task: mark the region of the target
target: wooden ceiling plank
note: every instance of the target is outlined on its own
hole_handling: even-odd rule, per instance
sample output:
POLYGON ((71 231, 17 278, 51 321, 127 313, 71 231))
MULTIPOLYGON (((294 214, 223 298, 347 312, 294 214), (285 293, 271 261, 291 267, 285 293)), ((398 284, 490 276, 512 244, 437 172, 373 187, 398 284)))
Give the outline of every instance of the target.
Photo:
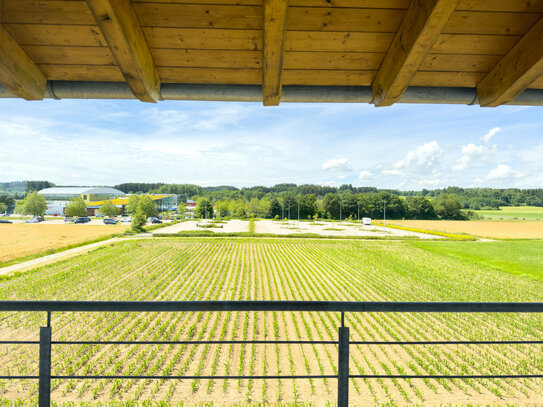
POLYGON ((279 105, 281 94, 284 51, 288 2, 288 0, 264 0, 263 49, 263 102, 264 106, 275 106, 279 105))
POLYGON ((125 79, 135 96, 143 102, 157 102, 160 92, 160 78, 137 17, 130 0, 87 0, 90 9, 107 42, 112 53, 125 79))
POLYGON ((477 92, 480 105, 487 107, 493 107, 501 105, 512 100, 525 89, 535 80, 543 75, 543 16, 538 21, 486 76, 480 81, 477 87, 477 92))
POLYGON ((29 100, 40 100, 44 98, 47 79, 41 71, 20 46, 2 24, 0 24, 0 82, 16 96, 29 100))
POLYGON ((413 0, 384 59, 373 83, 372 88, 375 106, 389 106, 400 99, 415 74, 439 36, 459 2, 459 0, 413 0))

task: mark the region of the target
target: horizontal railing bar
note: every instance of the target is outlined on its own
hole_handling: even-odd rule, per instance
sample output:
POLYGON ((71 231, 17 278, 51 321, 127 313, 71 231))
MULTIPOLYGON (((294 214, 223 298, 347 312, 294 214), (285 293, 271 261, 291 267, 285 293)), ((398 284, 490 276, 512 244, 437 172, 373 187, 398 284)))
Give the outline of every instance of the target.
POLYGON ((37 341, 0 341, 0 344, 38 344, 41 342, 37 341))
MULTIPOLYGON (((162 379, 193 380, 197 379, 206 380, 215 379, 219 380, 234 379, 295 379, 337 379, 337 375, 317 375, 311 376, 307 375, 281 376, 273 375, 275 376, 128 376, 122 375, 100 376, 87 376, 68 375, 64 376, 51 376, 51 379, 95 379, 99 380, 104 379, 162 379)), ((349 375, 350 378, 375 379, 508 379, 531 378, 543 378, 543 374, 535 374, 531 375, 349 375)), ((0 376, 0 380, 9 380, 38 379, 40 376, 0 376)))
POLYGON ((0 311, 36 311, 59 312, 190 312, 213 311, 288 311, 311 312, 402 312, 417 313, 421 312, 466 313, 543 313, 543 303, 507 303, 485 302, 353 302, 331 301, 144 301, 140 302, 128 301, 0 301, 0 311))
POLYGON ((70 375, 68 376, 51 376, 51 379, 162 379, 191 380, 201 379, 204 380, 215 379, 219 380, 234 379, 306 379, 337 379, 337 375, 297 375, 289 376, 285 375, 263 376, 126 376, 122 375, 102 376, 84 376, 70 375))
MULTIPOLYGON (((280 340, 276 341, 270 340, 248 340, 244 341, 228 340, 218 341, 204 340, 198 341, 52 341, 51 343, 55 345, 154 345, 173 345, 178 344, 187 345, 218 344, 312 344, 318 344, 337 345, 338 341, 320 341, 302 340, 298 341, 292 340, 280 340)), ((399 342, 389 341, 350 341, 350 345, 466 345, 475 344, 479 345, 492 344, 543 344, 543 340, 526 340, 516 341, 512 340, 500 341, 494 341, 403 341, 399 342)), ((38 342, 29 342, 21 341, 21 343, 40 343, 38 342)), ((8 342, 11 343, 20 343, 18 342, 8 342)))
POLYGON ((350 378, 377 379, 509 379, 532 378, 543 378, 543 374, 536 374, 532 375, 349 375, 350 378))
POLYGON ((396 342, 390 341, 349 341, 350 345, 465 345, 476 344, 480 345, 491 344, 543 344, 543 340, 535 340, 517 341, 511 340, 501 341, 495 340, 497 341, 400 341, 396 342))
POLYGON ((277 341, 267 340, 248 340, 244 341, 228 340, 219 341, 205 340, 201 340, 199 341, 52 341, 51 343, 55 345, 77 344, 94 345, 109 345, 113 344, 126 345, 146 345, 153 344, 162 345, 189 344, 330 344, 337 345, 338 341, 317 341, 303 340, 299 341, 281 340, 277 341))
MULTIPOLYGON (((191 380, 198 380, 196 379, 207 380, 213 379, 220 380, 233 379, 237 380, 242 379, 337 379, 337 375, 295 375, 291 376, 285 375, 257 376, 164 376, 142 376, 120 375, 105 375, 89 376, 67 375, 65 376, 51 376, 51 379, 95 379, 99 380, 106 379, 162 379, 191 380)), ((526 374, 522 375, 349 375, 350 378, 377 379, 508 379, 531 378, 543 378, 543 374, 537 374, 529 375, 526 374)), ((31 378, 38 378, 36 377, 28 377, 31 378)))

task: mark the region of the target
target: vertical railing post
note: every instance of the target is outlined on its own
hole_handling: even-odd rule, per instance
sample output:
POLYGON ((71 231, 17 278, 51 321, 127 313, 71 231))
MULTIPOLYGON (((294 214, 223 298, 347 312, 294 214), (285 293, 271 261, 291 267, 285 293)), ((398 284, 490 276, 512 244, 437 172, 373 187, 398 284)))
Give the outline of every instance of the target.
POLYGON ((341 326, 339 329, 338 354, 338 407, 348 407, 349 399, 348 395, 349 385, 349 328, 344 326, 344 314, 342 311, 341 316, 341 326))
POLYGON ((39 351, 40 355, 39 360, 39 407, 50 407, 51 375, 51 335, 50 316, 50 312, 48 312, 47 319, 47 327, 40 327, 40 347, 39 351))

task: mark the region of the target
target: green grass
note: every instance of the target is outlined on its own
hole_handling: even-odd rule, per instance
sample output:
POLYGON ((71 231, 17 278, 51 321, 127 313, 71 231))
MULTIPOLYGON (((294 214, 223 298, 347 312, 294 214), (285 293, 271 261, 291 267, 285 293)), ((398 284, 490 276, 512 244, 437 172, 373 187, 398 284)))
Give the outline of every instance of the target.
POLYGON ((495 269, 511 274, 536 280, 543 281, 543 240, 526 240, 524 241, 473 242, 464 242, 442 241, 433 242, 421 241, 411 242, 412 245, 437 254, 460 260, 468 264, 472 264, 495 269))
POLYGON ((518 207, 503 207, 498 210, 480 210, 472 211, 485 219, 494 220, 529 220, 533 221, 538 220, 543 220, 543 207, 520 206, 518 207))

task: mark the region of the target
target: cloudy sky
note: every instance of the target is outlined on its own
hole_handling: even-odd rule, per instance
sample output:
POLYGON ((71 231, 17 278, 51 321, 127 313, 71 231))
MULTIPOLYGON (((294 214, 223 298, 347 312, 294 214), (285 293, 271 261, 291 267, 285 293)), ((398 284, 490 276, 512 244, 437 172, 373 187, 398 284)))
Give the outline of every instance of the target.
POLYGON ((543 187, 543 107, 503 107, 485 109, 473 106, 412 105, 400 104, 387 108, 378 108, 365 104, 283 104, 279 107, 265 108, 256 103, 160 102, 154 105, 133 101, 76 101, 72 100, 33 102, 4 98, 0 102, 0 181, 25 180, 48 180, 60 185, 112 185, 124 182, 161 182, 243 186, 268 185, 285 182, 337 185, 347 184, 405 189, 435 188, 448 186, 543 187))

